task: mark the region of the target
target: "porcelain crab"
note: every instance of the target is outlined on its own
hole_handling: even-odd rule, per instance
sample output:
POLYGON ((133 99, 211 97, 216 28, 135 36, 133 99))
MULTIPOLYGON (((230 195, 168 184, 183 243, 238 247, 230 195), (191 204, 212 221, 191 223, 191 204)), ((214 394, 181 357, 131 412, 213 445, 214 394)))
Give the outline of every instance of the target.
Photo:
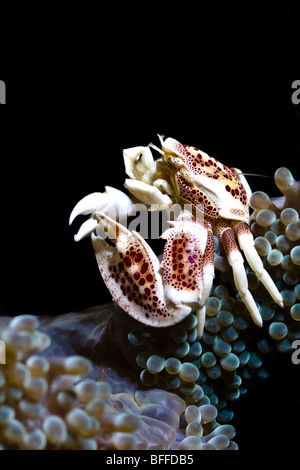
POLYGON ((257 306, 249 290, 241 249, 251 267, 277 304, 283 306, 281 295, 264 267, 254 245, 254 240, 249 227, 249 198, 252 191, 240 170, 227 167, 214 158, 194 147, 180 144, 176 139, 159 137, 161 149, 152 144, 145 147, 133 147, 123 151, 125 169, 129 178, 125 180, 125 187, 130 191, 130 197, 123 192, 109 186, 104 193, 92 193, 81 200, 74 208, 70 217, 70 225, 78 214, 92 214, 74 237, 76 241, 91 234, 98 265, 104 281, 115 301, 130 315, 142 323, 156 327, 166 327, 181 321, 195 307, 198 323, 198 337, 202 336, 205 319, 205 305, 211 290, 214 276, 214 234, 222 245, 233 272, 235 285, 253 320, 258 326, 262 326, 262 319, 257 306), (130 231, 120 223, 131 212, 135 202, 145 203, 150 211, 153 204, 162 211, 177 203, 183 209, 176 220, 170 221, 170 227, 161 236, 166 242, 161 263, 148 244, 136 231, 130 231), (98 228, 104 226, 110 242, 100 235, 98 228), (160 157, 154 161, 151 148, 159 152, 160 157), (113 218, 109 216, 110 209, 117 210, 117 216, 113 218))

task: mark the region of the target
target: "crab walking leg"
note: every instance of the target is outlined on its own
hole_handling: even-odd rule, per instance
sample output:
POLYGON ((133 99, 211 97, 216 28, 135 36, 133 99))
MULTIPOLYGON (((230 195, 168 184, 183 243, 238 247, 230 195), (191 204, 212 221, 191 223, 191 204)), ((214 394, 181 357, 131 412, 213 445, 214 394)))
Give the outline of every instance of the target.
POLYGON ((214 276, 214 242, 212 229, 210 224, 207 224, 208 233, 207 236, 207 241, 204 255, 203 272, 203 289, 201 298, 199 299, 199 303, 196 307, 197 325, 197 334, 198 338, 201 338, 203 334, 206 315, 206 302, 210 294, 213 282, 214 276))
POLYGON ((195 310, 197 321, 197 339, 201 339, 203 335, 204 328, 206 315, 206 306, 200 306, 200 304, 196 306, 195 310))
POLYGON ((281 295, 274 283, 268 272, 264 269, 262 261, 255 248, 254 243, 254 239, 252 234, 248 225, 242 222, 235 227, 235 231, 237 236, 240 248, 242 249, 249 264, 257 276, 266 288, 275 302, 283 308, 284 306, 281 295))
POLYGON ((244 267, 244 263, 242 255, 236 243, 234 231, 230 227, 225 229, 221 230, 218 236, 224 248, 228 261, 232 268, 235 285, 241 298, 245 304, 253 320, 258 326, 262 326, 262 318, 260 314, 256 304, 248 288, 248 283, 246 273, 244 267))
POLYGON ((166 302, 159 260, 150 247, 138 233, 127 229, 103 213, 98 212, 94 215, 101 225, 105 225, 107 235, 115 244, 114 248, 102 238, 92 233, 92 240, 100 272, 106 285, 115 301, 131 316, 144 324, 156 327, 167 327, 179 322, 191 312, 191 307, 180 302, 175 306, 171 306, 166 302))

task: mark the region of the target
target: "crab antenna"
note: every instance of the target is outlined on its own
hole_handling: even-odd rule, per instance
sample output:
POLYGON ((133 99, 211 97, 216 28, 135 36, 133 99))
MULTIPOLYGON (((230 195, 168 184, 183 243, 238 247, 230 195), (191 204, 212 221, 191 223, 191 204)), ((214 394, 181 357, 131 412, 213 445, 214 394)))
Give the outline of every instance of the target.
POLYGON ((150 147, 157 151, 162 155, 165 153, 159 148, 157 146, 150 142, 148 145, 150 147))
POLYGON ((239 173, 239 175, 248 176, 264 177, 265 178, 274 178, 274 176, 268 175, 263 175, 254 173, 250 173, 243 172, 239 173))

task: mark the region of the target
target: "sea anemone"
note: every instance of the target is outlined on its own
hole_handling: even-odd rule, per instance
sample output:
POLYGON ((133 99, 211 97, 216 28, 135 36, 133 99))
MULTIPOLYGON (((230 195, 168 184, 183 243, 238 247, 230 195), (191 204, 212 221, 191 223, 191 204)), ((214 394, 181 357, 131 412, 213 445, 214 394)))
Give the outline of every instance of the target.
MULTIPOLYGON (((21 315, 12 319, 3 318, 0 335, 6 346, 6 365, 1 368, 0 377, 0 441, 2 449, 42 450, 47 449, 78 449, 82 450, 111 449, 119 450, 146 449, 150 450, 179 449, 215 449, 236 448, 231 440, 235 434, 233 426, 219 426, 216 421, 217 409, 206 400, 198 406, 190 406, 176 394, 162 389, 143 387, 126 368, 128 364, 121 359, 122 351, 111 343, 111 327, 117 315, 124 312, 113 312, 112 304, 108 305, 78 314, 63 315, 61 321, 56 318, 39 318, 29 315, 21 315), (80 324, 86 334, 85 340, 80 346, 73 334, 80 324), (112 361, 107 354, 108 345, 117 349, 112 361), (73 353, 77 347, 85 351, 85 357, 73 353), (67 358, 62 346, 67 338, 67 358), (99 358, 93 366, 92 360, 86 358, 95 356, 99 358)), ((125 314, 123 320, 128 320, 125 314)))

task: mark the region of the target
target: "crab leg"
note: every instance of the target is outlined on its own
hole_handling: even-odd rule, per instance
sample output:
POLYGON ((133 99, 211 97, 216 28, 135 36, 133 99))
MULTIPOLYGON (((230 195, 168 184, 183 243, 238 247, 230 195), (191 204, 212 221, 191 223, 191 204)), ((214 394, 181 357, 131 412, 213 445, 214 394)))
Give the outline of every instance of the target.
POLYGON ((267 271, 264 269, 263 264, 260 257, 255 249, 253 236, 248 225, 242 222, 235 227, 235 231, 238 239, 240 248, 242 249, 249 264, 257 276, 266 288, 275 302, 282 307, 284 307, 281 295, 267 271))
POLYGON ((212 229, 210 224, 207 224, 208 231, 207 240, 204 256, 203 271, 203 292, 198 305, 196 305, 197 327, 198 338, 202 338, 204 328, 206 313, 206 302, 210 294, 213 282, 214 276, 214 242, 212 229))
POLYGON ((221 242, 225 251, 228 261, 232 268, 235 285, 241 298, 245 304, 253 320, 258 326, 262 326, 262 319, 256 304, 248 288, 248 283, 246 273, 244 267, 244 263, 242 255, 237 245, 235 238, 235 234, 232 228, 223 228, 216 233, 221 242))
POLYGON ((191 311, 191 307, 178 302, 175 306, 169 305, 165 299, 162 277, 160 270, 160 262, 150 247, 137 232, 131 232, 104 213, 98 212, 93 215, 101 224, 106 225, 107 235, 116 242, 114 248, 102 238, 92 234, 92 240, 99 268, 105 283, 116 302, 130 315, 137 320, 148 325, 158 327, 166 327, 183 320, 191 311))

